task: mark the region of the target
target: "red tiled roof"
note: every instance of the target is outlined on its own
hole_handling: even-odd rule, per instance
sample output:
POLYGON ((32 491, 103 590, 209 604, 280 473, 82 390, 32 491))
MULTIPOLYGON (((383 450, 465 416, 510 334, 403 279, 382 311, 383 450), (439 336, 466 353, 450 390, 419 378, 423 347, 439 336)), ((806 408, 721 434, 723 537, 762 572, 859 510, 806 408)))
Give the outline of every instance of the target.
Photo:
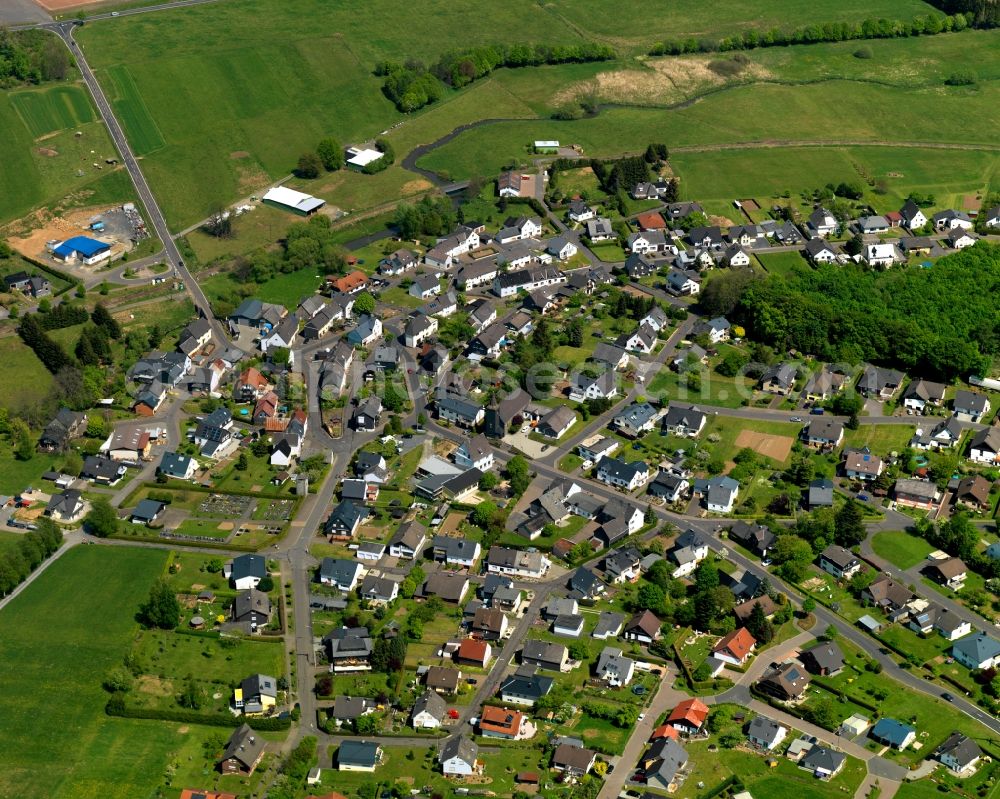
POLYGON ((652 734, 650 740, 656 740, 662 738, 670 738, 676 740, 679 738, 679 732, 673 727, 665 724, 655 729, 652 734))
POLYGON ((756 643, 754 638, 745 627, 740 627, 722 638, 712 649, 713 652, 725 651, 729 653, 738 660, 744 659, 752 650, 756 643))
POLYGON ((636 220, 642 230, 649 230, 666 229, 667 225, 662 216, 656 212, 648 212, 638 216, 636 220))
POLYGON ((481 662, 485 659, 486 655, 489 650, 489 644, 484 641, 472 639, 463 639, 458 648, 458 655, 461 659, 481 662))
POLYGON ((667 720, 669 724, 676 721, 683 721, 695 727, 701 727, 706 720, 709 714, 709 707, 696 698, 692 698, 681 702, 676 706, 670 715, 667 720))
POLYGON ((491 706, 484 706, 482 712, 479 723, 480 729, 516 736, 519 732, 524 717, 520 711, 512 710, 491 706))
POLYGON ((347 292, 367 283, 367 277, 364 272, 356 270, 332 282, 333 288, 340 292, 347 292))

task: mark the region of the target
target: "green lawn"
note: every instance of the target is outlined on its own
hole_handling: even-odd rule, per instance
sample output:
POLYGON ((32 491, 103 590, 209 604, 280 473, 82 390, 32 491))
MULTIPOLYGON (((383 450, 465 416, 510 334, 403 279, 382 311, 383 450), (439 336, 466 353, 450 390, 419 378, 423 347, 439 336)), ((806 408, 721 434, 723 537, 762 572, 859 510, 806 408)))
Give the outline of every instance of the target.
POLYGON ((810 269, 809 265, 799 252, 775 252, 773 253, 759 254, 755 256, 762 266, 769 274, 782 275, 793 274, 799 270, 810 269))
POLYGON ((884 456, 892 452, 900 452, 905 449, 914 434, 915 426, 911 425, 893 425, 863 424, 856 430, 845 430, 844 445, 852 448, 869 447, 873 453, 884 456))
POLYGON ((120 663, 136 627, 133 614, 166 563, 166 553, 157 550, 82 546, 67 552, 0 614, 0 659, 5 664, 0 680, 7 702, 0 738, 6 766, 0 774, 0 796, 46 796, 55 799, 121 799, 151 795, 159 784, 169 757, 182 740, 177 725, 107 718, 103 710, 107 697, 100 684, 106 673, 120 663))
POLYGON ((35 452, 30 460, 22 461, 15 458, 10 447, 3 443, 0 447, 0 494, 13 495, 29 487, 44 487, 41 482, 41 475, 45 472, 50 470, 62 460, 62 455, 35 452))
POLYGON ((872 539, 872 547, 877 555, 902 569, 908 569, 926 560, 927 556, 934 548, 921 538, 902 531, 883 531, 875 534, 872 539))

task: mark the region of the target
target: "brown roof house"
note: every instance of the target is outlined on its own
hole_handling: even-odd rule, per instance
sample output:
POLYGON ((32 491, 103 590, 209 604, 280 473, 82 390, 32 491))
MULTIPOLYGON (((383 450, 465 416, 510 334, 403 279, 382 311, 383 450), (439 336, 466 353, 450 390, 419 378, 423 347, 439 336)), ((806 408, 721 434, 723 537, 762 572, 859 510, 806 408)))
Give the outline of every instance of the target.
POLYGON ((593 766, 596 759, 596 752, 583 747, 564 743, 558 746, 554 752, 552 764, 554 768, 570 776, 581 777, 588 773, 593 766))
POLYGON ((427 688, 443 695, 449 695, 457 693, 462 677, 462 673, 460 670, 441 666, 430 666, 427 671, 425 679, 425 684, 427 688))
POLYGON ((623 631, 623 637, 627 640, 647 645, 660 638, 662 622, 648 609, 630 618, 623 631))
POLYGON ((862 591, 861 596, 862 600, 881 608, 891 616, 900 612, 911 602, 916 599, 916 595, 907 587, 886 576, 882 576, 862 591))
POLYGON ((972 510, 988 510, 991 504, 990 491, 992 487, 992 483, 981 475, 976 474, 962 479, 955 490, 953 500, 955 504, 963 506, 972 510))
POLYGON ((961 588, 967 576, 967 567, 961 559, 956 557, 951 557, 932 562, 923 569, 923 574, 939 584, 944 585, 955 590, 961 588))
POLYGON ((795 661, 790 661, 774 666, 765 671, 757 686, 759 690, 782 701, 789 701, 801 698, 809 684, 809 675, 801 665, 795 661))
POLYGON ((217 765, 222 774, 252 774, 263 756, 265 745, 263 740, 247 725, 243 723, 232 735, 228 741, 222 757, 217 765))

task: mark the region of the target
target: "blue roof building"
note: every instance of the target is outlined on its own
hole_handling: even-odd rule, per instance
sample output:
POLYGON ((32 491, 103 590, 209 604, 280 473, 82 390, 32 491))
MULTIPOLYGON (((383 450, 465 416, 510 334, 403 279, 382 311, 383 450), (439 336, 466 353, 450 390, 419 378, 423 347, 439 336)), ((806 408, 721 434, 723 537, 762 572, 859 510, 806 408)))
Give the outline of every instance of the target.
POLYGON ((74 260, 78 258, 86 263, 91 263, 109 256, 111 247, 107 244, 98 240, 83 236, 75 236, 64 241, 53 250, 53 255, 65 261, 74 260))
POLYGON ((899 750, 905 749, 916 738, 916 729, 910 726, 891 718, 886 717, 879 720, 869 732, 869 737, 877 742, 899 750))

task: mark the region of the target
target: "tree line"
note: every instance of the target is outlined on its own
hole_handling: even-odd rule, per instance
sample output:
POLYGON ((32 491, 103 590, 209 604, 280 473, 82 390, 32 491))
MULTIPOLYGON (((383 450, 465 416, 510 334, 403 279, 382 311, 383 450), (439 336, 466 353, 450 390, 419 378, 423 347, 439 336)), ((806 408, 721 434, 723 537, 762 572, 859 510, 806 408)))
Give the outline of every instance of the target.
POLYGON ((501 67, 515 68, 548 64, 579 63, 611 60, 616 57, 615 51, 608 46, 590 42, 574 45, 520 44, 483 46, 451 51, 443 55, 429 67, 419 60, 411 59, 402 64, 390 61, 379 62, 375 68, 375 74, 384 78, 382 91, 403 113, 413 111, 441 99, 446 88, 461 88, 501 67))
POLYGON ((826 266, 789 275, 757 278, 740 269, 718 276, 707 285, 701 301, 706 312, 724 314, 747 329, 749 337, 781 351, 795 349, 828 361, 855 363, 866 361, 945 381, 961 376, 984 374, 1000 348, 1000 323, 993 298, 1000 285, 1000 247, 982 242, 975 247, 945 257, 929 269, 898 268, 879 273, 856 265, 826 266))
POLYGON ((62 546, 63 538, 62 533, 53 521, 45 517, 40 517, 35 523, 37 529, 26 533, 20 537, 16 545, 8 549, 0 555, 0 596, 5 596, 28 577, 39 565, 62 546))
MULTIPOLYGON (((936 14, 921 16, 908 20, 869 18, 861 22, 835 22, 817 23, 791 30, 774 28, 764 31, 750 28, 736 35, 716 39, 691 37, 660 42, 649 51, 650 56, 737 51, 771 47, 857 40, 904 38, 962 31, 972 27, 995 27, 997 23, 997 4, 991 0, 976 0, 968 4, 985 6, 980 12, 956 13, 943 17, 936 14)), ((946 0, 939 5, 948 5, 951 0, 946 0)), ((959 0, 958 5, 968 0, 959 0)))
POLYGON ((929 4, 950 15, 965 14, 970 25, 977 28, 991 28, 1000 27, 1000 5, 994 0, 928 0, 929 4))
POLYGON ((63 80, 69 75, 73 62, 67 49, 56 36, 42 30, 12 31, 6 28, 0 28, 0 88, 9 88, 22 84, 40 84, 47 81, 63 80))

